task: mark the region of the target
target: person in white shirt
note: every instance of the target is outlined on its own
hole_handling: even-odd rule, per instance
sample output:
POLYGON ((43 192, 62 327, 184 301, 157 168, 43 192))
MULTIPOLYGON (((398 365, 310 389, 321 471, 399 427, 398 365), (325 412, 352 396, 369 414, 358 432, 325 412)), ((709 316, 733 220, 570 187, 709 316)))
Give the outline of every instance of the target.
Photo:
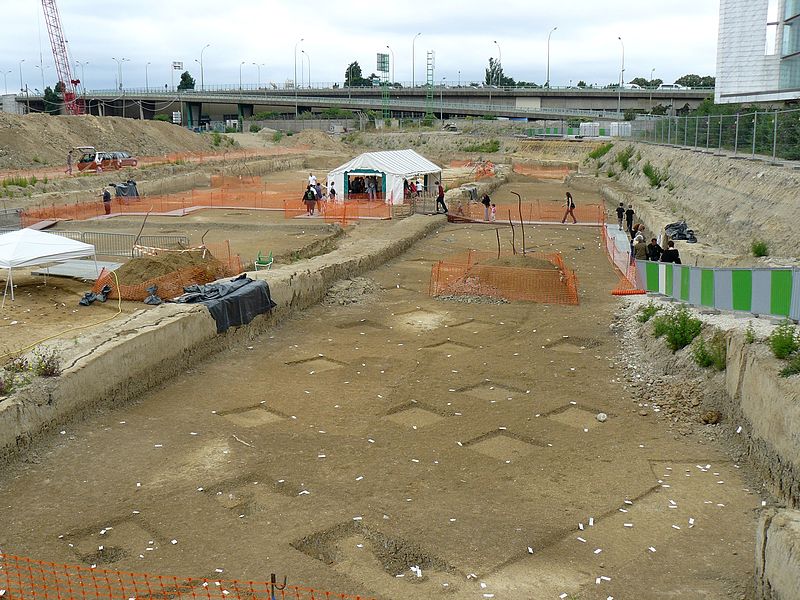
POLYGON ((310 173, 309 176, 308 181, 310 186, 311 185, 312 187, 316 186, 317 182, 317 180, 313 173, 310 173))

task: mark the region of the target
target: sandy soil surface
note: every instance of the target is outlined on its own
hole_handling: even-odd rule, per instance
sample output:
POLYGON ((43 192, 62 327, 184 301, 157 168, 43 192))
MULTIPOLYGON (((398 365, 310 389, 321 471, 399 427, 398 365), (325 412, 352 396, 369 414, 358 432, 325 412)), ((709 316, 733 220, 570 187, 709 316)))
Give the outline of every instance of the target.
POLYGON ((73 562, 144 572, 213 577, 219 568, 230 578, 264 579, 269 571, 288 576, 290 583, 384 598, 448 596, 454 598, 582 598, 748 598, 752 579, 754 511, 760 499, 748 490, 740 469, 698 432, 679 435, 639 406, 642 398, 624 386, 631 372, 617 357, 619 340, 610 329, 621 303, 608 293, 617 282, 593 228, 551 226, 526 228, 532 250, 563 250, 567 265, 578 270, 581 305, 576 307, 520 303, 482 305, 436 300, 426 296, 433 261, 471 249, 492 250, 495 231, 482 225, 446 225, 398 259, 365 276, 382 287, 372 294, 368 285, 345 286, 338 294, 355 294, 358 302, 315 306, 271 332, 199 365, 129 406, 100 413, 67 427, 0 474, 0 505, 4 506, 0 546, 6 551, 58 562, 73 562))

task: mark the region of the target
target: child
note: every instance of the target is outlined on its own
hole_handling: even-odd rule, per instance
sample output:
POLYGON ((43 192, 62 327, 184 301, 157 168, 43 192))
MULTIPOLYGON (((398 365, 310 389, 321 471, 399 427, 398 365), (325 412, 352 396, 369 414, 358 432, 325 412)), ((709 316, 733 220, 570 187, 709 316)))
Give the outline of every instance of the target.
POLYGON ((495 222, 496 220, 496 207, 495 203, 491 203, 491 222, 495 222))
POLYGON ((623 220, 625 216, 625 212, 624 203, 620 202, 618 207, 616 209, 616 214, 617 214, 619 230, 622 231, 623 229, 623 220))

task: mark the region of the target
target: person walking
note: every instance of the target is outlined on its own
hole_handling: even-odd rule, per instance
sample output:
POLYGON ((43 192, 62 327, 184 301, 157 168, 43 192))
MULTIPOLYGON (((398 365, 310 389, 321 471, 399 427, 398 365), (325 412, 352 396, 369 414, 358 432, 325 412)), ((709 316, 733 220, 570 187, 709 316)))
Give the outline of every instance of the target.
POLYGON ((575 204, 572 196, 570 192, 566 192, 566 196, 565 205, 566 210, 561 222, 563 225, 565 222, 567 217, 570 216, 573 218, 573 224, 577 223, 577 220, 574 214, 575 204))
POLYGON ((447 214, 448 210, 444 200, 445 194, 444 188, 439 181, 435 181, 435 185, 437 186, 436 213, 438 214, 439 210, 439 205, 443 206, 444 213, 447 214))
POLYGON ((484 194, 481 201, 484 207, 484 221, 490 221, 490 212, 491 202, 490 198, 488 194, 484 194))
POLYGON ((303 196, 303 201, 306 207, 307 212, 307 216, 313 216, 315 207, 316 199, 316 194, 311 184, 309 183, 303 196))
POLYGON ((674 247, 674 243, 671 239, 667 245, 667 249, 663 251, 661 255, 660 262, 668 263, 681 264, 681 260, 679 255, 679 251, 674 247))
POLYGON ((67 156, 66 161, 66 166, 65 173, 69 175, 72 175, 73 171, 73 151, 74 150, 70 149, 67 156))
POLYGON ((625 213, 626 224, 628 231, 632 239, 634 237, 633 226, 633 221, 635 213, 633 209, 631 204, 629 204, 627 209, 625 213))
POLYGON ((102 194, 102 199, 104 210, 104 215, 111 215, 111 207, 112 197, 110 191, 105 188, 102 194))
POLYGON ((618 208, 617 206, 616 211, 618 222, 619 230, 623 232, 623 221, 625 217, 625 212, 624 203, 620 202, 618 208))

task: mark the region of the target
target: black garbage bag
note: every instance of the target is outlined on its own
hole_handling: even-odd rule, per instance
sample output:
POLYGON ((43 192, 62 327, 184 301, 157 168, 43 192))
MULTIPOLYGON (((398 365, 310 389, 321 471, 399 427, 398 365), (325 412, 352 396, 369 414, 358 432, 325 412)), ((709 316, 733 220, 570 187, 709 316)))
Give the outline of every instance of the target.
POLYGON ((86 292, 83 297, 79 301, 79 305, 85 306, 89 306, 95 301, 106 302, 108 295, 112 289, 110 285, 106 284, 101 289, 98 293, 86 292))
POLYGON ((156 295, 157 287, 158 286, 154 285, 145 289, 149 295, 145 298, 144 303, 150 305, 159 305, 163 303, 163 301, 160 297, 156 295))
POLYGON ((679 240, 686 241, 690 243, 696 243, 697 239, 693 230, 689 229, 685 221, 681 220, 681 221, 669 224, 665 226, 665 232, 668 237, 673 240, 679 240))

